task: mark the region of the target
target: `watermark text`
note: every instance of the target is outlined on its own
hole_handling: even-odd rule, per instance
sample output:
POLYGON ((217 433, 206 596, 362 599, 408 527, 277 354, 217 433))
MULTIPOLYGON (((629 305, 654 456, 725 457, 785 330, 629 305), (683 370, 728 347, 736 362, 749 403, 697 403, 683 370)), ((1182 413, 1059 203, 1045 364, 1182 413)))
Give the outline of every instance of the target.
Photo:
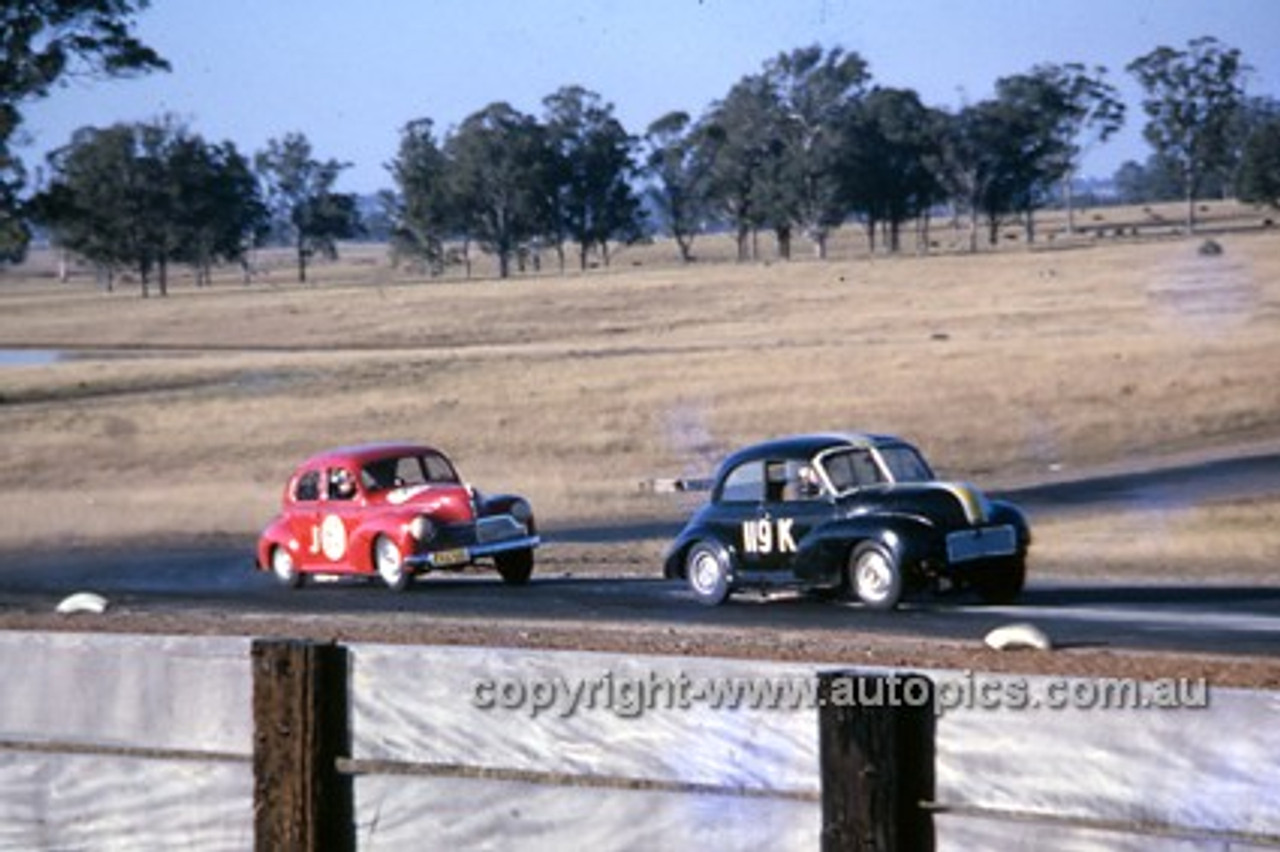
POLYGON ((694 677, 682 671, 675 673, 622 674, 609 670, 593 677, 483 678, 474 682, 470 703, 477 709, 515 713, 534 718, 545 716, 568 718, 587 712, 607 712, 621 718, 635 718, 657 711, 723 710, 786 711, 812 710, 825 706, 850 707, 930 707, 937 716, 956 711, 1100 711, 1195 710, 1209 707, 1209 688, 1206 678, 1169 678, 1150 680, 1123 678, 1052 678, 965 672, 951 673, 933 679, 933 688, 921 677, 890 674, 874 678, 847 676, 833 678, 827 691, 821 694, 817 676, 765 677, 694 677))

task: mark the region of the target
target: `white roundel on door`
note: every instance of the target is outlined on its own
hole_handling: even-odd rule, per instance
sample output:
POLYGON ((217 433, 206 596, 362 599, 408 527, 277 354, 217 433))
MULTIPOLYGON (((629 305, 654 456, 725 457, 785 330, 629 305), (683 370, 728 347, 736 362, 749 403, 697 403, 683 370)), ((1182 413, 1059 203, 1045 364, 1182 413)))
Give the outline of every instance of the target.
POLYGON ((321 550, 326 558, 335 562, 341 560, 345 555, 347 548, 346 531, 341 519, 335 515, 329 515, 324 518, 320 528, 321 550))

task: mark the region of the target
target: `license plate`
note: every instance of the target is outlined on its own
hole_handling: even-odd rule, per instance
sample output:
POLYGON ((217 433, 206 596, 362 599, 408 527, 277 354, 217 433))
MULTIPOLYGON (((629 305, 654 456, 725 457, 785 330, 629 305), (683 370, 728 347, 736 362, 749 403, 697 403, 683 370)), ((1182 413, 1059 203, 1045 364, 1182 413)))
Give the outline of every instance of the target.
POLYGON ((1002 526, 959 531, 948 534, 946 542, 949 562, 955 563, 990 557, 1007 556, 1015 553, 1017 545, 1015 531, 1012 526, 1002 526))
POLYGON ((468 550, 464 548, 437 551, 432 554, 432 564, 437 567, 448 567, 468 563, 470 558, 468 550))

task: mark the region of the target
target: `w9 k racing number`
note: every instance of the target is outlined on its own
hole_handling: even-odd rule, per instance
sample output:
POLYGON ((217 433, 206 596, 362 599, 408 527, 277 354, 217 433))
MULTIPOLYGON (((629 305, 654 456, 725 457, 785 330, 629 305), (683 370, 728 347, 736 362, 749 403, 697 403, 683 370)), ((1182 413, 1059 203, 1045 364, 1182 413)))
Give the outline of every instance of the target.
POLYGON ((797 549, 793 533, 794 518, 766 519, 744 521, 741 526, 744 553, 763 555, 794 553, 797 549))

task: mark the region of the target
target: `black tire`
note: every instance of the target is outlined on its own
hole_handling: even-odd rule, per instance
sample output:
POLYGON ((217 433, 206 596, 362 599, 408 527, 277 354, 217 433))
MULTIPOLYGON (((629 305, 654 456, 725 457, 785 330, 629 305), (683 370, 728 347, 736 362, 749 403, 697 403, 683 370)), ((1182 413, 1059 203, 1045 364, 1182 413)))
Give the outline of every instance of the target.
POLYGON ((862 604, 871 609, 885 611, 894 609, 902 598, 904 581, 902 569, 895 555, 887 548, 875 542, 863 542, 853 549, 848 560, 848 583, 853 594, 862 604))
POLYGON ((520 550, 510 551, 495 555, 495 566, 505 584, 515 586, 528 585, 534 566, 534 551, 530 548, 520 550))
POLYGON ((686 556, 685 565, 685 575, 690 589, 699 603, 708 606, 718 606, 728 598, 730 591, 730 557, 723 547, 717 543, 709 541, 699 541, 690 548, 686 556))
POLYGON ((388 588, 394 592, 402 592, 406 590, 412 578, 412 573, 404 563, 403 555, 398 545, 387 536, 379 535, 375 540, 373 546, 373 563, 376 571, 388 588))
POLYGON ((270 558, 270 569, 280 584, 288 588, 296 589, 302 585, 303 576, 288 550, 282 546, 277 546, 271 549, 270 558))
POLYGON ((1026 575, 1026 563, 1024 557, 1015 557, 1004 562, 1000 565, 976 574, 971 584, 983 603, 994 605, 1015 603, 1024 588, 1026 575))

